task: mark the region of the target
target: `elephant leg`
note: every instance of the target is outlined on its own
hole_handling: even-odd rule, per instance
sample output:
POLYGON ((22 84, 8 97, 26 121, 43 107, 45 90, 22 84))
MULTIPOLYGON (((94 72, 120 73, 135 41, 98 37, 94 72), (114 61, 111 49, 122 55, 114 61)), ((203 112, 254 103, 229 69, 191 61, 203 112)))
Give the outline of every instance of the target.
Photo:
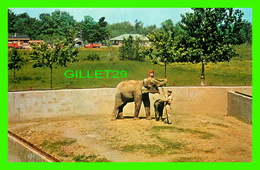
POLYGON ((140 118, 138 117, 141 105, 142 101, 141 96, 140 97, 136 97, 134 98, 135 108, 134 119, 137 120, 140 118))
POLYGON ((146 118, 147 120, 151 120, 152 119, 150 113, 150 106, 149 93, 143 93, 142 96, 142 100, 144 104, 146 114, 146 118))
POLYGON ((114 108, 112 113, 112 117, 111 120, 116 120, 118 111, 120 107, 123 103, 121 98, 117 97, 116 96, 114 108))
POLYGON ((155 117, 156 121, 159 121, 159 117, 160 119, 158 110, 159 109, 155 110, 155 117))
POLYGON ((117 118, 120 119, 124 119, 123 114, 123 107, 128 103, 124 103, 120 106, 119 106, 118 110, 118 114, 117 118))
POLYGON ((158 110, 159 116, 159 118, 157 118, 162 120, 163 111, 164 107, 162 104, 161 106, 158 110))
POLYGON ((157 102, 154 103, 154 107, 155 117, 156 121, 159 121, 159 106, 158 108, 159 103, 157 102))

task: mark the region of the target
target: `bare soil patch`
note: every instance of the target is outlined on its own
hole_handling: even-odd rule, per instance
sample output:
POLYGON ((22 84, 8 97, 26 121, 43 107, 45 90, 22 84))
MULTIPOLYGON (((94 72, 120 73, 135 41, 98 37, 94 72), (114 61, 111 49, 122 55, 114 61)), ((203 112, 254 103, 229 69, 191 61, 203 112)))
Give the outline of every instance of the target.
POLYGON ((173 122, 171 125, 165 124, 161 121, 149 120, 144 119, 134 120, 131 118, 126 118, 122 120, 110 121, 110 117, 92 116, 67 118, 11 124, 9 124, 9 130, 22 137, 61 161, 68 162, 252 162, 252 126, 235 118, 224 115, 177 114, 175 113, 173 117, 173 122))

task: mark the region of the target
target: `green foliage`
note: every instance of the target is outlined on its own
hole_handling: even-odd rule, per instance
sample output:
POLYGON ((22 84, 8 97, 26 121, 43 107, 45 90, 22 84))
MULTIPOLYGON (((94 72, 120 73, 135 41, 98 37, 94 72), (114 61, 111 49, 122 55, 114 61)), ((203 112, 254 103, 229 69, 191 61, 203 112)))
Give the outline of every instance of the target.
POLYGON ((144 55, 140 54, 141 46, 141 41, 138 37, 135 41, 134 38, 131 36, 128 37, 130 38, 124 39, 123 44, 119 49, 120 55, 119 54, 120 60, 131 60, 140 61, 144 61, 145 57, 144 55))
POLYGON ((132 26, 130 22, 126 22, 126 21, 124 22, 112 24, 109 24, 108 26, 108 30, 110 34, 110 37, 114 37, 124 34, 131 34, 135 33, 135 29, 133 25, 132 26))
POLYGON ((100 42, 108 38, 108 31, 106 27, 107 26, 107 22, 105 21, 105 17, 101 17, 98 22, 95 22, 93 18, 90 16, 85 16, 84 21, 81 22, 80 25, 82 32, 81 30, 81 35, 84 41, 88 41, 89 43, 100 42))
POLYGON ((158 28, 157 29, 156 25, 152 25, 144 27, 144 23, 140 21, 136 20, 134 25, 127 21, 119 23, 110 24, 107 26, 110 36, 111 37, 115 37, 124 34, 136 34, 147 35, 147 34, 157 30, 158 28))
POLYGON ((166 65, 170 63, 170 62, 174 62, 173 53, 173 49, 175 45, 174 42, 174 29, 173 24, 169 22, 169 19, 166 23, 162 23, 162 28, 159 30, 150 34, 148 34, 148 37, 150 40, 154 45, 156 50, 150 55, 151 58, 153 63, 163 62, 166 65))
POLYGON ((247 21, 243 21, 242 24, 243 25, 241 30, 240 31, 241 36, 243 44, 244 43, 252 43, 252 23, 250 23, 247 21))
POLYGON ((74 19, 68 12, 60 11, 55 11, 50 14, 46 13, 44 13, 40 14, 39 19, 40 17, 41 27, 40 25, 41 34, 51 36, 57 36, 57 35, 61 36, 66 37, 68 32, 72 30, 76 32, 80 31, 76 21, 74 19))
POLYGON ((15 33, 23 35, 27 35, 31 37, 31 38, 35 38, 40 31, 39 29, 40 25, 40 21, 35 18, 32 18, 26 13, 19 14, 17 15, 13 13, 9 8, 8 10, 8 32, 11 33, 15 33))
POLYGON ((77 56, 78 52, 78 48, 74 48, 74 44, 70 41, 68 40, 66 41, 57 41, 52 45, 44 43, 43 44, 34 46, 30 56, 33 61, 34 59, 37 63, 33 64, 34 69, 36 67, 49 67, 51 76, 50 81, 50 86, 52 90, 52 69, 56 66, 60 66, 65 67, 67 66, 67 62, 74 62, 78 61, 77 56))
POLYGON ((100 61, 100 57, 99 54, 95 53, 91 53, 93 54, 89 54, 86 59, 86 60, 95 61, 93 60, 100 61))
POLYGON ((13 48, 13 50, 12 48, 10 52, 9 50, 8 56, 9 60, 8 67, 9 70, 19 70, 21 69, 23 64, 24 64, 24 60, 21 56, 21 55, 18 51, 17 49, 13 48))
MULTIPOLYGON (((148 75, 149 70, 154 70, 156 78, 163 78, 164 74, 164 67, 159 64, 154 64, 148 61, 143 62, 126 60, 119 60, 119 53, 118 48, 114 47, 110 49, 106 48, 84 49, 79 49, 78 58, 81 62, 72 63, 68 63, 66 67, 57 67, 53 73, 53 89, 65 89, 67 84, 70 89, 83 88, 90 88, 115 87, 121 81, 134 79, 137 80, 141 80, 148 75), (122 78, 114 79, 110 78, 96 79, 69 79, 64 77, 64 72, 67 70, 90 70, 91 72, 95 70, 126 70, 128 74, 127 78, 122 78), (91 54, 96 52, 100 57, 100 61, 96 62, 84 60, 88 54, 91 54), (109 58, 113 59, 112 61, 108 60, 107 53, 112 50, 109 58)), ((209 63, 204 67, 207 69, 207 85, 218 86, 233 86, 252 85, 252 49, 251 44, 235 45, 234 47, 238 54, 239 52, 239 57, 232 58, 229 62, 209 63)), ((22 78, 23 79, 15 79, 21 81, 14 84, 13 75, 13 71, 9 69, 8 76, 9 80, 8 89, 10 91, 28 90, 30 86, 35 90, 49 89, 50 84, 49 77, 50 73, 49 69, 37 68, 32 68, 33 62, 25 65, 17 72, 17 76, 22 78), (26 77, 24 80, 22 77, 26 77)), ((201 71, 201 64, 183 63, 178 62, 167 65, 167 74, 168 86, 196 86, 200 85, 200 80, 197 78, 201 71)), ((23 58, 28 59, 28 55, 24 55, 25 50, 17 50, 23 58)))
POLYGON ((11 51, 9 51, 8 56, 9 59, 8 64, 8 69, 10 70, 14 70, 14 82, 16 82, 16 71, 20 70, 25 63, 25 61, 23 57, 21 57, 21 55, 18 51, 17 49, 11 49, 11 51))
POLYGON ((174 33, 174 28, 173 24, 171 20, 166 20, 166 21, 162 23, 162 28, 157 31, 150 34, 148 34, 148 36, 151 42, 153 42, 154 46, 155 46, 155 50, 148 52, 150 55, 151 61, 155 64, 160 63, 158 62, 163 62, 165 67, 165 73, 164 77, 166 78, 166 66, 171 62, 175 62, 174 54, 173 56, 175 46, 174 33))
POLYGON ((230 44, 236 44, 240 42, 240 37, 241 24, 242 20, 241 19, 243 15, 241 11, 236 9, 235 13, 232 8, 195 8, 193 13, 186 13, 186 15, 182 15, 182 19, 180 25, 184 31, 186 35, 180 36, 177 48, 185 60, 196 63, 201 62, 214 62, 229 61, 233 57, 237 55, 230 44))

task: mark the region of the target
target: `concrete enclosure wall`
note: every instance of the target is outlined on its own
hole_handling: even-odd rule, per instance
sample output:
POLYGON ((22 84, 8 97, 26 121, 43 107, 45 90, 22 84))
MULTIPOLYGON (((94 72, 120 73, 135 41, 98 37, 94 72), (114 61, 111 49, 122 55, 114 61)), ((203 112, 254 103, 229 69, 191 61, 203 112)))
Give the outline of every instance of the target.
POLYGON ((8 161, 11 162, 52 162, 34 150, 29 146, 20 141, 13 137, 8 135, 8 161))
POLYGON ((231 92, 228 92, 228 115, 237 117, 238 118, 248 122, 252 122, 252 97, 245 95, 237 93, 233 91, 229 91, 231 92))
MULTIPOLYGON (((98 88, 96 89, 63 90, 43 91, 10 92, 8 93, 9 114, 8 112, 9 122, 19 122, 38 119, 39 120, 46 118, 64 117, 75 116, 98 115, 111 116, 114 104, 116 88, 98 88)), ((227 95, 228 91, 237 91, 251 95, 252 93, 252 88, 247 86, 239 87, 166 87, 164 91, 173 90, 173 99, 172 112, 174 113, 189 113, 196 114, 200 113, 215 114, 220 114, 227 115, 227 95)), ((133 116, 134 110, 134 103, 128 103, 124 109, 124 116, 133 116)), ((151 108, 151 113, 154 117, 154 111, 153 104, 156 99, 165 97, 161 94, 150 94, 151 108)), ((139 117, 140 116, 146 116, 142 105, 139 117)))

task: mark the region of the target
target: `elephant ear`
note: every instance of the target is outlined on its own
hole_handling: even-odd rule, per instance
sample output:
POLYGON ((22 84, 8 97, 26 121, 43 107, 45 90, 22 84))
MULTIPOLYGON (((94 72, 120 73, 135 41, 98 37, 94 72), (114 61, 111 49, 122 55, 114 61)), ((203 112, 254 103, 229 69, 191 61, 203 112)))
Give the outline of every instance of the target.
POLYGON ((143 85, 144 87, 149 89, 150 87, 151 89, 152 84, 153 84, 155 83, 151 81, 151 78, 146 78, 145 80, 144 78, 143 85))

